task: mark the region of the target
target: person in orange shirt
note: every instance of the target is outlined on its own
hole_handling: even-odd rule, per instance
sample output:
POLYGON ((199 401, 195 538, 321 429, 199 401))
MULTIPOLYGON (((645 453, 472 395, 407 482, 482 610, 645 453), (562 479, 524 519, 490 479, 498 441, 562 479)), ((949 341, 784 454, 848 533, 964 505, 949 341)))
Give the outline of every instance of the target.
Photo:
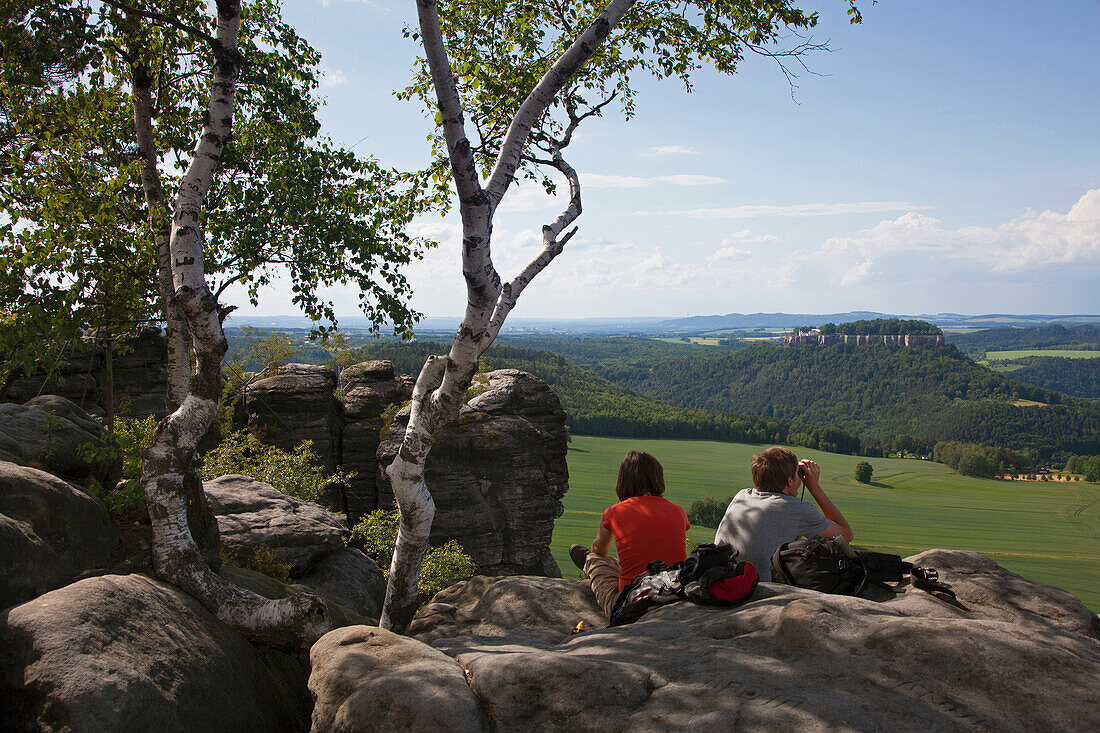
POLYGON ((628 586, 635 576, 645 571, 650 561, 661 560, 670 566, 686 558, 686 531, 690 527, 685 509, 663 498, 665 488, 662 465, 654 456, 642 451, 631 451, 623 458, 615 489, 619 502, 605 509, 599 531, 590 549, 578 544, 571 545, 569 555, 589 581, 598 603, 610 619, 618 594, 628 586), (609 554, 613 538, 618 558, 609 554))

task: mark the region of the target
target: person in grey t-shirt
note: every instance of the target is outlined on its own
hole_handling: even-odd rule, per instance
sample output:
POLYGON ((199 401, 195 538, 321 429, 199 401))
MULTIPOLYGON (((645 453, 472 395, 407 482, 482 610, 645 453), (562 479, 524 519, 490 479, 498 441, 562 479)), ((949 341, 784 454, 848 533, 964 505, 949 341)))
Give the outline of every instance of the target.
POLYGON ((803 535, 842 536, 849 542, 853 539, 852 528, 820 486, 820 468, 816 462, 808 460, 799 461, 793 451, 780 447, 772 447, 755 456, 751 465, 754 488, 741 490, 732 500, 716 531, 715 544, 728 544, 739 551, 740 559, 753 563, 762 582, 771 582, 770 558, 781 545, 803 535), (803 482, 821 509, 797 499, 798 489, 803 482))

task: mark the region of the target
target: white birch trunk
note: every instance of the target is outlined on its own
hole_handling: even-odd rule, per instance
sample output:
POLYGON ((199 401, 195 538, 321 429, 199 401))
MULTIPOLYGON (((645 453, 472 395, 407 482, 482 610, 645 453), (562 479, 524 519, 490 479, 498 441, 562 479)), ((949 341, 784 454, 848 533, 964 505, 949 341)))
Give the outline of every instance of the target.
POLYGON ((597 19, 587 27, 536 85, 513 119, 486 188, 481 185, 465 128, 459 97, 439 27, 437 6, 433 0, 416 0, 422 39, 437 98, 463 225, 463 273, 467 286, 467 307, 448 355, 429 357, 421 371, 413 393, 409 423, 397 457, 387 470, 401 516, 380 625, 404 633, 416 609, 418 575, 436 510, 424 479, 425 461, 435 441, 458 412, 476 369, 479 356, 490 346, 525 286, 558 254, 573 232, 558 240, 559 235, 580 213, 580 189, 576 174, 555 150, 555 163, 569 181, 571 196, 569 208, 553 223, 543 228, 544 250, 511 282, 503 285, 491 258, 492 219, 496 208, 512 182, 531 129, 570 80, 598 48, 636 0, 611 0, 597 19))
POLYGON ((221 361, 227 346, 218 316, 217 301, 206 284, 203 268, 201 222, 204 198, 232 129, 234 83, 238 61, 239 0, 218 0, 214 74, 210 101, 204 116, 201 134, 174 201, 170 238, 171 271, 174 295, 186 317, 196 353, 196 369, 181 405, 159 425, 152 445, 144 455, 142 485, 146 495, 153 532, 153 562, 158 576, 188 592, 223 621, 255 642, 290 649, 306 648, 332 626, 322 599, 301 593, 273 602, 226 582, 203 560, 189 528, 185 479, 194 469, 197 444, 215 418, 221 386, 221 361))
MULTIPOLYGON (((191 358, 187 338, 189 333, 184 312, 174 295, 169 247, 171 231, 170 214, 158 168, 159 154, 156 148, 152 125, 151 78, 145 61, 135 57, 132 62, 132 77, 135 135, 142 166, 140 175, 149 213, 150 228, 157 246, 158 283, 161 308, 165 318, 167 350, 167 375, 166 414, 178 410, 188 392, 191 372, 191 358)), ((208 564, 215 568, 220 566, 220 539, 216 519, 203 490, 198 469, 196 465, 186 475, 184 485, 188 508, 188 521, 191 532, 208 564)))

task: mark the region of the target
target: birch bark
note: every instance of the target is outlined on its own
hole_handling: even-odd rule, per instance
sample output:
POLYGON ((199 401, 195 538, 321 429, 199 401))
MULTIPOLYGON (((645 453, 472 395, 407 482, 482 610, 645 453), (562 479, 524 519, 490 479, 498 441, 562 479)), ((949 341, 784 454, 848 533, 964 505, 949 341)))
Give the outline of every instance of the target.
POLYGON ((490 346, 526 285, 558 255, 573 232, 559 239, 560 234, 581 212, 579 180, 555 148, 553 161, 569 182, 571 205, 554 222, 543 227, 543 250, 515 279, 503 285, 491 257, 492 216, 514 178, 531 130, 576 73, 594 54, 636 0, 610 0, 595 21, 582 31, 537 83, 512 120, 487 184, 483 189, 467 135, 457 88, 439 27, 438 8, 434 0, 416 0, 421 36, 436 95, 463 227, 462 268, 467 287, 467 303, 464 316, 448 354, 428 357, 413 389, 409 424, 397 456, 387 471, 402 515, 380 625, 404 633, 416 609, 418 576, 436 510, 423 476, 427 456, 443 429, 455 418, 477 367, 478 358, 490 346))
POLYGON ((216 57, 210 98, 199 140, 175 196, 170 226, 169 247, 173 294, 187 320, 195 352, 195 367, 187 392, 178 408, 159 425, 152 444, 144 455, 142 485, 146 495, 153 532, 153 562, 158 576, 188 592, 222 620, 255 642, 283 648, 299 649, 310 644, 331 627, 324 601, 312 595, 298 594, 273 602, 224 581, 204 560, 191 533, 188 517, 187 476, 195 469, 197 443, 214 420, 221 388, 221 361, 227 346, 218 315, 217 302, 204 277, 201 227, 204 199, 232 128, 234 86, 238 63, 239 0, 218 0, 216 41, 212 45, 216 57))

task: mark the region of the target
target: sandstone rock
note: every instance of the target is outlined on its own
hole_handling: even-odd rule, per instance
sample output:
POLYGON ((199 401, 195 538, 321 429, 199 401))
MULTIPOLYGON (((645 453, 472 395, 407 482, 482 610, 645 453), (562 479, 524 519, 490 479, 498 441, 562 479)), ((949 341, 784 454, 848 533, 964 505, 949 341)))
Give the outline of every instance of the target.
POLYGON ((309 701, 305 694, 305 669, 291 657, 271 651, 258 651, 185 593, 141 575, 91 577, 0 613, 0 727, 5 730, 86 731, 299 731, 308 725, 309 701))
MULTIPOLYGON (((135 417, 155 416, 159 419, 165 415, 166 377, 166 345, 158 327, 140 327, 133 335, 118 340, 113 351, 114 392, 118 413, 135 417)), ((71 400, 89 413, 104 415, 103 406, 97 402, 108 383, 105 367, 105 354, 102 345, 84 343, 77 350, 64 353, 51 367, 48 374, 20 375, 0 387, 0 392, 5 400, 23 403, 39 395, 57 395, 71 400)))
POLYGON ((583 620, 589 630, 607 627, 607 620, 585 580, 566 580, 529 576, 517 576, 498 578, 479 576, 455 584, 439 592, 417 615, 410 626, 409 635, 428 643, 443 638, 469 635, 502 636, 510 630, 519 628, 548 630, 559 641, 566 638, 579 621, 583 620))
POLYGON ((399 390, 392 363, 388 361, 370 361, 350 366, 342 371, 339 378, 340 390, 344 396, 343 407, 344 422, 341 437, 341 469, 346 473, 355 473, 346 489, 346 509, 350 521, 354 522, 377 507, 377 496, 375 481, 377 466, 376 452, 380 441, 379 433, 383 425, 382 413, 392 403, 400 399, 404 392, 399 390))
POLYGON ((64 585, 88 568, 108 565, 120 543, 120 538, 103 503, 49 473, 7 462, 0 462, 0 608, 5 608, 64 585))
POLYGON ((745 604, 727 610, 681 603, 654 610, 633 626, 607 628, 586 619, 587 631, 572 636, 567 633, 594 600, 582 582, 540 578, 478 578, 442 592, 414 620, 415 632, 467 668, 470 684, 497 730, 664 730, 693 729, 998 730, 1097 730, 1100 723, 1095 691, 1100 688, 1100 642, 1092 633, 1096 616, 1080 612, 1078 600, 1010 574, 978 554, 931 551, 915 558, 940 569, 970 610, 962 610, 914 588, 885 603, 763 583, 745 604), (538 594, 545 618, 523 607, 538 594), (515 627, 533 622, 543 628, 515 627))
MULTIPOLYGON (((554 521, 563 511, 561 500, 568 486, 564 416, 557 397, 540 379, 517 370, 499 370, 488 374, 488 389, 464 407, 456 421, 444 431, 429 455, 425 476, 438 509, 430 538, 433 546, 456 538, 484 575, 527 574, 561 577, 549 550, 554 521)), ((408 422, 408 408, 399 412, 378 452, 380 469, 392 462, 408 422)), ((379 506, 391 506, 393 499, 387 476, 381 469, 378 474, 379 506)))
POLYGON ((381 570, 375 562, 357 549, 344 547, 326 555, 313 566, 309 573, 297 581, 326 599, 339 604, 363 617, 376 620, 380 617, 386 589, 386 582, 381 570))
MULTIPOLYGON (((339 405, 335 397, 336 381, 335 372, 323 366, 303 364, 286 364, 274 376, 259 380, 248 387, 241 412, 246 421, 247 429, 266 443, 288 451, 292 450, 306 440, 312 441, 312 448, 326 472, 331 474, 339 463, 339 434, 340 428, 339 405)), ((332 487, 332 506, 343 508, 343 493, 332 487)))
POLYGON ((343 517, 328 511, 315 504, 285 495, 268 485, 240 475, 228 475, 204 482, 203 486, 217 520, 223 548, 239 565, 247 564, 261 544, 270 548, 279 561, 290 564, 292 578, 306 575, 321 558, 330 553, 344 548, 344 538, 350 533, 343 517))
POLYGON ((87 458, 88 450, 106 449, 102 427, 85 412, 72 402, 58 396, 43 396, 22 405, 11 403, 0 404, 0 459, 44 470, 65 480, 85 486, 93 479, 102 486, 114 486, 121 474, 121 457, 87 458))
POLYGON ((312 722, 312 731, 387 731, 480 731, 488 729, 475 697, 467 685, 463 668, 451 658, 422 643, 375 627, 359 626, 338 629, 323 636, 311 649, 309 689, 315 700, 312 722))
POLYGON ((1060 588, 1033 582, 1000 566, 980 553, 937 549, 927 551, 905 559, 916 566, 936 568, 942 580, 951 586, 969 609, 985 617, 1006 621, 1036 630, 1059 630, 1100 639, 1100 620, 1074 595, 1060 588))

